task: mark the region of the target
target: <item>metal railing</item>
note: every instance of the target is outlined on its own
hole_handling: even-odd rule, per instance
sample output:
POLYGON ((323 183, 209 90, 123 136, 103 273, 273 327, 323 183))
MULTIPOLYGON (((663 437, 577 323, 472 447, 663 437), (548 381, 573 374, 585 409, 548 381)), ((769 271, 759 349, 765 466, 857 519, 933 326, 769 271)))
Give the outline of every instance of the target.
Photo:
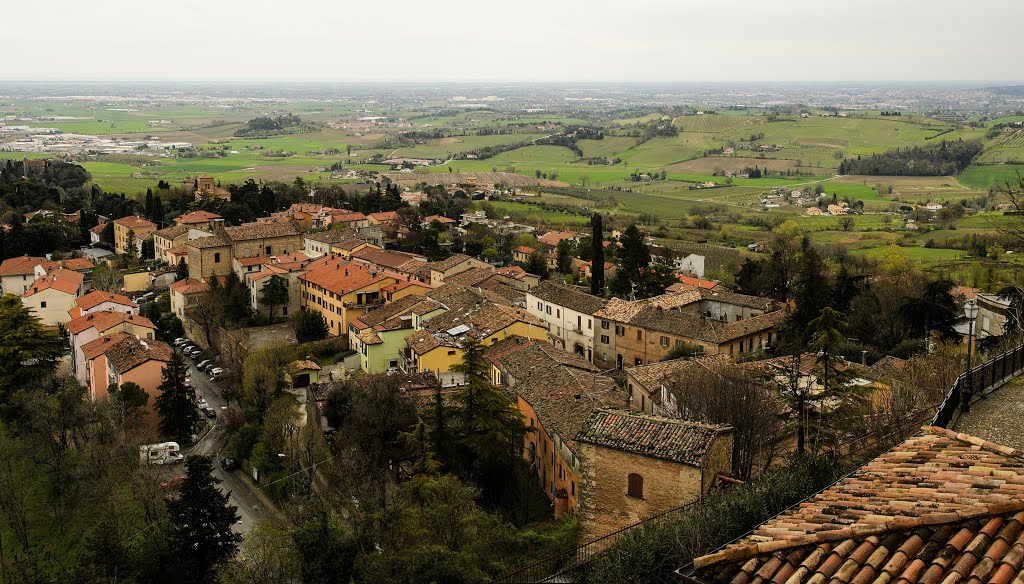
POLYGON ((968 374, 970 378, 970 392, 969 401, 975 399, 990 390, 1024 371, 1024 345, 1021 345, 975 367, 968 373, 961 374, 954 383, 932 420, 931 425, 947 428, 955 421, 964 401, 964 393, 968 387, 968 374))
POLYGON ((679 512, 700 503, 700 500, 676 507, 624 527, 561 553, 551 556, 490 581, 494 584, 513 584, 571 582, 576 580, 581 572, 587 568, 593 561, 605 555, 626 535, 636 528, 648 526, 672 518, 679 512))

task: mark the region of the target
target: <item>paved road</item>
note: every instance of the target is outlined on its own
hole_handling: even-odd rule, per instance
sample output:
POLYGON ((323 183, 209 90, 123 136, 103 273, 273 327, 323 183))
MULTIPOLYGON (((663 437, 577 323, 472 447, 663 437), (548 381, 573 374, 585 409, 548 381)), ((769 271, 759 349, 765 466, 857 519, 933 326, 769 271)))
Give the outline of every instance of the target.
MULTIPOLYGON (((230 503, 238 507, 238 515, 242 518, 233 529, 238 533, 246 533, 262 520, 270 518, 270 516, 255 494, 235 473, 240 471, 228 472, 223 470, 219 464, 221 450, 227 442, 223 426, 215 420, 212 429, 187 454, 204 454, 212 456, 215 460, 213 475, 221 480, 220 489, 230 493, 230 503)), ((193 385, 196 390, 196 398, 205 398, 211 407, 221 413, 226 405, 226 401, 215 383, 210 381, 208 375, 195 368, 196 361, 186 357, 193 385)))
POLYGON ((1015 448, 1024 449, 1024 433, 1021 432, 1022 422, 1024 418, 1024 376, 1013 380, 971 405, 970 413, 962 415, 955 425, 955 430, 982 438, 996 443, 1015 448))

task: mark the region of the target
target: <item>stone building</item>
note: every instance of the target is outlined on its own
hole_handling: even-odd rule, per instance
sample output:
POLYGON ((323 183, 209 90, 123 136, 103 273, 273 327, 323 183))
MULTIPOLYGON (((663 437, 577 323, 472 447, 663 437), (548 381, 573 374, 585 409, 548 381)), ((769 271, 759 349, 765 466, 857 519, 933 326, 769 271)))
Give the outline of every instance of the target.
POLYGON ((731 470, 733 437, 731 427, 664 418, 616 409, 600 409, 592 413, 577 436, 581 468, 579 517, 582 541, 596 538, 641 520, 699 500, 711 488, 719 474, 729 474, 731 470))
POLYGON ((526 309, 545 323, 549 341, 560 349, 577 354, 591 363, 594 359, 593 352, 595 331, 594 314, 604 308, 607 301, 574 288, 545 281, 526 294, 526 309))

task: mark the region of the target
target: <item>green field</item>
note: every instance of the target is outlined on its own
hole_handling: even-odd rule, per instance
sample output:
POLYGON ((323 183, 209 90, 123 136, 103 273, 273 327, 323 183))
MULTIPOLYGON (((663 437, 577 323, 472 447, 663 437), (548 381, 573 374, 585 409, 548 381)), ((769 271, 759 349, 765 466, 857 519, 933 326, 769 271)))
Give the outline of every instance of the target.
POLYGON ((1006 164, 1002 165, 973 165, 967 168, 958 178, 961 183, 977 188, 986 189, 990 187, 1003 185, 1008 181, 1012 184, 1016 182, 1019 176, 1024 176, 1024 164, 1011 165, 1006 164))

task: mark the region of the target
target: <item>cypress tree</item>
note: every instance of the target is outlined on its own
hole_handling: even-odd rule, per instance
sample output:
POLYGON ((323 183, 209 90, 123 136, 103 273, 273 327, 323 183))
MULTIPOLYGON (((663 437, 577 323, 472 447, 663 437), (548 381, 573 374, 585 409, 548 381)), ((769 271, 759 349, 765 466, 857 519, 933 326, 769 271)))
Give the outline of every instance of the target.
POLYGON ((598 296, 603 296, 605 287, 603 234, 602 217, 599 213, 594 213, 591 218, 592 236, 592 250, 591 259, 592 263, 591 276, 591 294, 598 296))

